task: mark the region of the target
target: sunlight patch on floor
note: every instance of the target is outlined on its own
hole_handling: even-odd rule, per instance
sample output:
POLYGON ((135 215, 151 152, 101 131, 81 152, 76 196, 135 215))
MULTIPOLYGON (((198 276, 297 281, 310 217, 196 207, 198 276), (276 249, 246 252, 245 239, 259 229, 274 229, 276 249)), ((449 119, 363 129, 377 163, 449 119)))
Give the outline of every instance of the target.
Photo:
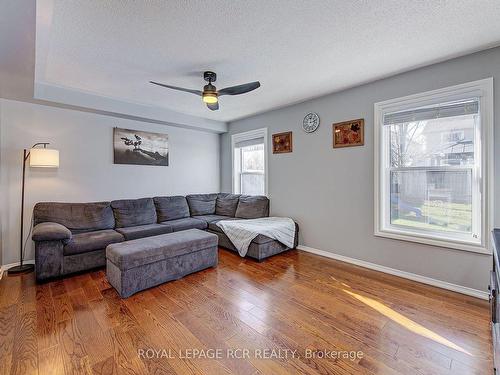
POLYGON ((430 330, 406 317, 381 303, 373 299, 366 297, 345 289, 343 289, 344 292, 375 310, 407 329, 419 335, 432 340, 453 349, 472 356, 468 351, 430 330))

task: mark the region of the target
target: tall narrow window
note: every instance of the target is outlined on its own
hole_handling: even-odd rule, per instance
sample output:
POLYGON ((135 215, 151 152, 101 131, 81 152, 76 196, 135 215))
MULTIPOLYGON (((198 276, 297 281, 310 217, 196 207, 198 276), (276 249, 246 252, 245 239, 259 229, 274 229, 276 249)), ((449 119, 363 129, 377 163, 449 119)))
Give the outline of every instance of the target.
POLYGON ((406 97, 399 106, 395 100, 385 107, 383 102, 376 105, 378 123, 377 172, 378 181, 376 203, 376 234, 422 242, 428 239, 453 248, 460 244, 483 248, 487 240, 486 227, 485 160, 487 144, 485 140, 486 119, 482 116, 487 112, 482 109, 488 101, 484 100, 485 90, 457 91, 450 89, 446 93, 422 95, 412 104, 406 97))
POLYGON ((236 134, 232 136, 233 152, 233 191, 236 193, 250 195, 267 195, 266 189, 267 183, 266 163, 267 133, 266 129, 259 130, 236 134))

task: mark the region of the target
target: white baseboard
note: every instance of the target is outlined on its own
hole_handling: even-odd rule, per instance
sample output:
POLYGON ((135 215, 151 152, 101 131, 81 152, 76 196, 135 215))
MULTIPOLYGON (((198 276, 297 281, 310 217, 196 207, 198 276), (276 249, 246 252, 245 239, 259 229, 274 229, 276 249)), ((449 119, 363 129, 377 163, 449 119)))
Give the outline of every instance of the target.
POLYGON ((478 298, 487 300, 489 296, 488 292, 474 289, 443 281, 412 273, 396 269, 361 260, 337 254, 330 252, 309 247, 298 244, 297 249, 307 252, 355 265, 374 270, 397 276, 437 287, 448 290, 471 296, 478 298))
MULTIPOLYGON (((0 266, 0 281, 2 277, 4 272, 11 268, 11 267, 20 265, 20 262, 17 262, 13 263, 7 264, 0 266)), ((27 260, 23 261, 23 264, 33 264, 36 262, 33 260, 27 260)))

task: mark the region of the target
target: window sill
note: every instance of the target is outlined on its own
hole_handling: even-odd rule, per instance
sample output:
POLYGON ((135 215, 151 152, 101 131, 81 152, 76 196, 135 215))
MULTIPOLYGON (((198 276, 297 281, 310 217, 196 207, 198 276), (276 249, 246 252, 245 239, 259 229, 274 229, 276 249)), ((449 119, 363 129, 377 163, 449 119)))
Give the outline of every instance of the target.
POLYGON ((432 238, 423 235, 409 234, 405 232, 394 230, 375 230, 374 236, 382 237, 418 243, 435 246, 476 253, 488 255, 492 254, 491 250, 481 244, 475 244, 457 240, 432 238))

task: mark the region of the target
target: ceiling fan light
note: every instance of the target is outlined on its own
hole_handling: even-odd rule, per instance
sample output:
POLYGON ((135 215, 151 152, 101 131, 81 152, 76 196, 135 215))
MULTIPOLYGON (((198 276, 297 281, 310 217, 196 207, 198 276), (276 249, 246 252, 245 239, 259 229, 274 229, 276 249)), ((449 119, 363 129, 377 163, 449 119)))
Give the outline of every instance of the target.
POLYGON ((203 103, 204 102, 208 104, 214 104, 218 102, 218 98, 216 93, 214 92, 204 92, 202 96, 203 103))

